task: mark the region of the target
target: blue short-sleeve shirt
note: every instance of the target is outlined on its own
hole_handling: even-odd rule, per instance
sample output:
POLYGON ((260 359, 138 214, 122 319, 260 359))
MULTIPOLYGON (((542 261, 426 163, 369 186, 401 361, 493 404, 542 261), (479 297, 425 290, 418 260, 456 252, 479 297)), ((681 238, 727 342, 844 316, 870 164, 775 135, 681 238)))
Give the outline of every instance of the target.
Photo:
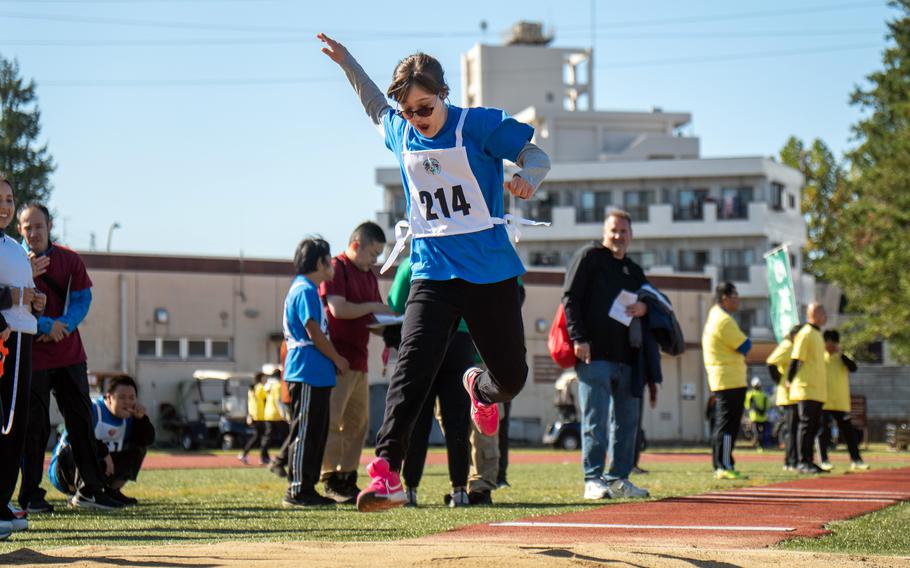
MULTIPOLYGON (((442 280, 461 279, 478 284, 494 283, 523 274, 525 270, 510 241, 505 225, 496 225, 490 229, 478 232, 451 236, 412 239, 411 249, 412 279, 442 280)), ((515 162, 521 150, 533 135, 533 127, 517 121, 501 110, 492 108, 471 108, 464 125, 462 133, 470 167, 482 191, 491 216, 501 218, 504 214, 503 189, 503 158, 515 162)), ((423 137, 415 128, 408 129, 407 151, 447 149, 455 146, 455 132, 461 113, 466 110, 449 104, 447 120, 441 130, 432 138, 423 137)), ((409 187, 402 157, 402 141, 408 121, 389 110, 383 121, 386 145, 396 156, 399 162, 409 215, 410 211, 409 187)))
POLYGON ((318 292, 318 286, 302 275, 298 275, 293 281, 285 301, 284 310, 284 330, 285 338, 288 343, 288 351, 284 366, 284 379, 289 382, 302 382, 317 387, 332 387, 337 383, 334 363, 316 348, 306 329, 306 323, 310 320, 317 322, 323 332, 328 336, 328 324, 323 305, 318 292))

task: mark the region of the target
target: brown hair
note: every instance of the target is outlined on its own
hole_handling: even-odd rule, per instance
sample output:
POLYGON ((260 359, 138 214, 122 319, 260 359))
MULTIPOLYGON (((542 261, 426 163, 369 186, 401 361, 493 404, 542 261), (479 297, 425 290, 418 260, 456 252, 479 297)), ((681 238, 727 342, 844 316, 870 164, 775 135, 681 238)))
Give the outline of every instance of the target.
POLYGON ((606 218, 605 220, 611 217, 617 217, 615 218, 625 219, 628 223, 631 228, 632 224, 632 218, 630 214, 626 211, 621 209, 615 208, 610 208, 607 212, 606 218))
POLYGON ((439 61, 435 57, 419 52, 408 56, 400 61, 395 68, 392 81, 387 90, 387 96, 400 104, 406 99, 412 87, 417 86, 433 94, 437 94, 444 99, 449 95, 449 87, 445 80, 444 71, 439 61))

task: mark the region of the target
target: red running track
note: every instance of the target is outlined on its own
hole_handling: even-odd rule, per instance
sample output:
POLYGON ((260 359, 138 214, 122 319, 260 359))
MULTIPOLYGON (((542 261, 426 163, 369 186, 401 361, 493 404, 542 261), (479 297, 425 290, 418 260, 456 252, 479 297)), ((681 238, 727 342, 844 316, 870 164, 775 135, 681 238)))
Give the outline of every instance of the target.
POLYGON ((432 539, 497 541, 515 543, 573 544, 583 542, 599 542, 639 546, 663 546, 674 545, 713 548, 750 548, 765 547, 793 537, 813 537, 828 533, 823 526, 833 521, 846 519, 875 511, 902 501, 910 500, 910 467, 854 474, 816 477, 763 486, 733 489, 693 496, 641 502, 628 502, 570 514, 529 518, 510 523, 498 523, 469 526, 431 537, 432 539))
MULTIPOLYGON (((143 464, 143 470, 164 469, 209 469, 244 467, 259 467, 258 451, 249 456, 250 465, 245 465, 236 458, 237 454, 211 454, 202 452, 182 453, 155 453, 147 456, 143 464)), ((582 460, 578 451, 560 451, 532 452, 513 449, 508 457, 511 464, 569 463, 580 464, 582 460)), ((706 468, 710 468, 710 452, 685 453, 669 452, 647 452, 642 455, 642 465, 647 468, 655 464, 668 463, 692 463, 703 464, 706 468)), ((779 452, 762 454, 740 452, 736 457, 737 461, 746 462, 756 462, 779 461, 783 458, 779 452)), ((444 453, 435 452, 428 454, 427 465, 446 465, 446 457, 444 453)), ((361 464, 366 465, 373 457, 371 450, 366 448, 361 458, 361 464)), ((870 458, 869 462, 874 463, 877 458, 870 458)), ((839 460, 846 464, 850 462, 839 460)))

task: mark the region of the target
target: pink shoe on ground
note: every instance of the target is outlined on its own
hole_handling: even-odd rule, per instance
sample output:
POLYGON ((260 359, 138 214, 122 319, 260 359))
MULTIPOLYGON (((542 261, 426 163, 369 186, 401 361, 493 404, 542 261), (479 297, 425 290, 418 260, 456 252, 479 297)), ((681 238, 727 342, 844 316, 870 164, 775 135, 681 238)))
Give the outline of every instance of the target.
POLYGON ((492 436, 497 433, 499 425, 499 416, 498 407, 496 403, 489 404, 480 402, 475 398, 474 383, 476 378, 484 371, 477 367, 471 367, 465 373, 463 377, 463 384, 471 399, 471 416, 474 423, 482 434, 488 436, 492 436))
POLYGON ((367 472, 371 480, 368 486, 357 495, 357 507, 359 512, 378 512, 402 506, 407 502, 407 497, 400 480, 400 476, 398 472, 391 471, 389 462, 385 459, 377 457, 367 466, 367 472))

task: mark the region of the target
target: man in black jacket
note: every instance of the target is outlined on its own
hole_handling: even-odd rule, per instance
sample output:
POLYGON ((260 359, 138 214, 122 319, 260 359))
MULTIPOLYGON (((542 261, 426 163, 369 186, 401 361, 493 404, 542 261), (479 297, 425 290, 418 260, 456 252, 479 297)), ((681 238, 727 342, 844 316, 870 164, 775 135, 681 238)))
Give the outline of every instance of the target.
POLYGON ((579 400, 582 418, 582 449, 586 499, 601 499, 611 497, 647 497, 649 492, 632 484, 628 478, 634 465, 636 436, 638 430, 642 385, 634 383, 632 374, 633 352, 629 338, 629 324, 633 318, 645 316, 648 306, 633 296, 647 281, 641 268, 625 255, 632 238, 631 217, 625 211, 611 210, 605 220, 603 242, 582 247, 576 254, 567 272, 563 298, 567 327, 578 361, 576 368, 579 380, 579 400), (611 315, 611 309, 616 301, 626 299, 623 307, 611 315), (609 469, 605 464, 608 448, 610 457, 609 469))

